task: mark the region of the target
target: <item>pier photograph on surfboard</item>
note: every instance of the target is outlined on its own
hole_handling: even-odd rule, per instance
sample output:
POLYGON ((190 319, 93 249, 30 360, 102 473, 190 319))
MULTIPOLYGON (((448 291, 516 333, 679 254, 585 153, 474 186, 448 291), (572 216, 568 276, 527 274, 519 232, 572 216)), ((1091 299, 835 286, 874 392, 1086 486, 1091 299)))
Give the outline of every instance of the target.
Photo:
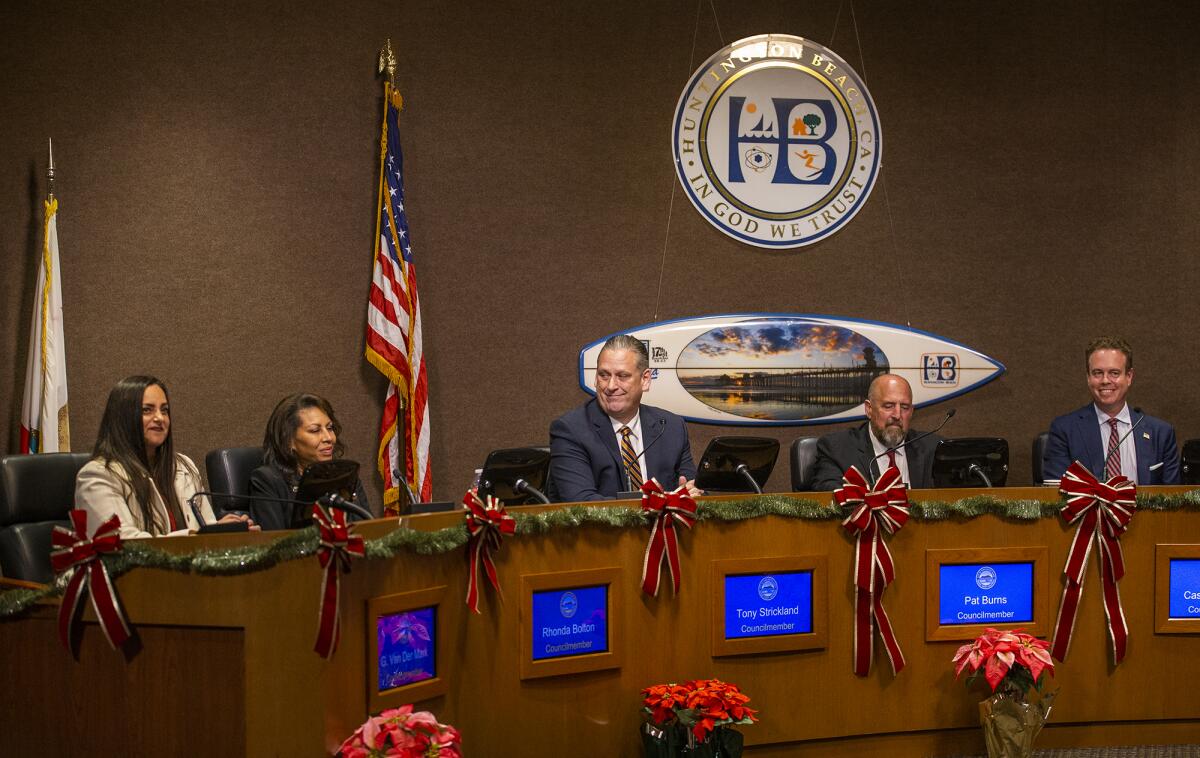
MULTIPOLYGON (((938 335, 888 323, 808 314, 727 314, 671 320, 624 329, 647 345, 653 380, 643 401, 697 422, 745 425, 798 425, 842 422, 865 418, 862 405, 871 381, 880 374, 893 373, 906 377, 913 389, 914 405, 920 408, 974 390, 1000 376, 1006 369, 1001 363, 980 352, 938 335)), ((595 366, 606 336, 584 346, 579 355, 580 386, 594 395, 595 366)))

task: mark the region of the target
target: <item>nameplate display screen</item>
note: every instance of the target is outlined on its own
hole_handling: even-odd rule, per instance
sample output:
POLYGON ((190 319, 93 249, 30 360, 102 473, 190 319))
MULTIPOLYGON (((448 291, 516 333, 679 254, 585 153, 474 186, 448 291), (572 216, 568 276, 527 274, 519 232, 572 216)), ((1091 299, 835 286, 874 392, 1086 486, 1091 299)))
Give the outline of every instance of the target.
POLYGON ((1200 559, 1186 559, 1172 558, 1169 563, 1169 617, 1173 619, 1200 619, 1200 559))
POLYGON ((532 659, 541 660, 607 652, 608 648, 608 585, 595 586, 532 592, 532 659))
POLYGON ((436 674, 436 606, 376 616, 376 633, 378 637, 378 691, 382 692, 434 678, 436 674))
POLYGON ((725 575, 725 638, 729 639, 813 633, 813 574, 811 570, 781 573, 732 575, 725 575))
POLYGON ((1034 564, 1030 562, 939 564, 939 617, 941 625, 961 625, 1011 623, 1028 623, 1033 621, 1033 594, 1034 564))

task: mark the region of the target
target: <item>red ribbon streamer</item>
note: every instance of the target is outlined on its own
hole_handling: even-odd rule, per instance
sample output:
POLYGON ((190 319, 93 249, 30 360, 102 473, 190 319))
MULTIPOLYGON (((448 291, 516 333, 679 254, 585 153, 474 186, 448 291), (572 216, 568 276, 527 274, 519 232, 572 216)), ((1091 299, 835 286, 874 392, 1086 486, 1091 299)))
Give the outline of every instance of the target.
POLYGON ((350 572, 350 557, 362 557, 366 554, 362 535, 352 534, 344 512, 339 510, 328 511, 314 504, 313 515, 319 530, 320 540, 318 556, 323 573, 317 637, 313 651, 327 659, 332 656, 338 645, 340 634, 340 574, 350 572))
POLYGON ((672 584, 673 593, 677 594, 681 584, 677 537, 674 525, 679 524, 689 529, 696 520, 697 504, 688 492, 685 484, 668 494, 656 480, 652 478, 641 486, 642 496, 642 511, 653 516, 651 533, 644 556, 642 580, 643 591, 652 596, 657 596, 660 584, 662 562, 666 560, 672 584))
POLYGON ((469 535, 467 550, 469 563, 469 573, 466 603, 473 613, 479 613, 479 600, 478 573, 481 563, 491 585, 496 591, 500 590, 492 554, 499 549, 503 535, 515 534, 515 519, 506 512, 503 503, 489 495, 486 502, 482 501, 474 491, 468 491, 464 497, 463 504, 466 510, 466 524, 469 535))
POLYGON ((1060 481, 1060 491, 1069 498, 1059 513, 1068 524, 1079 522, 1064 569, 1067 578, 1055 627, 1051 652, 1055 660, 1064 661, 1072 638, 1085 573, 1094 537, 1100 553, 1100 568, 1108 630, 1115 664, 1119 664, 1125 656, 1128 637, 1128 628, 1119 596, 1118 583, 1126 572, 1119 538, 1127 529, 1136 509, 1136 484, 1123 476, 1115 476, 1102 483, 1085 467, 1076 460, 1067 470, 1060 481))
POLYGON ((856 537, 854 574, 855 585, 854 674, 867 677, 873 661, 872 618, 884 643, 894 674, 904 669, 905 660, 882 602, 883 591, 895 578, 895 567, 882 533, 893 534, 905 525, 909 514, 906 490, 898 468, 890 466, 872 488, 858 469, 853 466, 844 473, 844 486, 833 493, 834 500, 841 506, 850 506, 854 509, 841 525, 856 537))
POLYGON ((107 639, 114 650, 124 644, 132 635, 128 620, 121 605, 111 578, 101 558, 103 554, 115 554, 120 552, 122 541, 119 535, 120 521, 115 514, 102 524, 89 540, 87 536, 87 511, 73 508, 69 514, 74 530, 57 525, 52 532, 51 564, 57 574, 67 573, 69 578, 60 607, 58 625, 60 641, 69 650, 79 606, 85 594, 90 594, 94 610, 107 639))

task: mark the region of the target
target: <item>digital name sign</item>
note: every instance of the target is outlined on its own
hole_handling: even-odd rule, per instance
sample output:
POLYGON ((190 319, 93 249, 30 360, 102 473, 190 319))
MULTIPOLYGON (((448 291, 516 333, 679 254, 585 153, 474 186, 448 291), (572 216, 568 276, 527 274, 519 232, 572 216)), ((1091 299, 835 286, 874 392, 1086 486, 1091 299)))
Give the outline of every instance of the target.
POLYGON ((724 581, 724 636, 729 639, 813 633, 813 574, 811 570, 781 573, 726 575, 724 581))
POLYGON ((376 630, 378 646, 378 691, 382 692, 434 678, 436 674, 436 605, 376 617, 376 630))
POLYGON ((1172 558, 1169 562, 1169 619, 1200 619, 1200 559, 1186 559, 1172 558))
POLYGON ((1011 623, 1029 623, 1033 621, 1033 594, 1034 562, 1011 562, 1005 563, 939 564, 939 624, 944 625, 961 625, 1011 623))
POLYGON ((608 585, 532 592, 532 659, 541 660, 607 652, 608 648, 608 585))

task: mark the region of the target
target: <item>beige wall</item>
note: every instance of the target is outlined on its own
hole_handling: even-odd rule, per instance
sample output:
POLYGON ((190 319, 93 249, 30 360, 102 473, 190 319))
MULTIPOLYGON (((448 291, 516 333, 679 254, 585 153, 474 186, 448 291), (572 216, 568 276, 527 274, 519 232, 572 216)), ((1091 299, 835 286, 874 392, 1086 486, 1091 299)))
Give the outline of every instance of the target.
MULTIPOLYGON (((1013 484, 1029 481, 1029 440, 1055 415, 1084 403, 1081 346, 1096 332, 1123 331, 1138 349, 1134 402, 1178 425, 1180 439, 1200 435, 1200 412, 1186 398, 1199 363, 1190 329, 1196 319, 1197 81, 1193 36, 1200 12, 1189 3, 1062 3, 860 2, 827 4, 714 2, 699 5, 691 2, 527 3, 352 2, 328 5, 304 0, 290 4, 60 2, 0 10, 0 348, 0 445, 15 449, 44 181, 45 138, 55 139, 72 420, 76 449, 90 448, 108 388, 127 373, 152 372, 166 379, 173 393, 177 446, 198 459, 212 447, 259 442, 267 414, 281 395, 304 388, 329 396, 340 414, 352 458, 372 461, 385 383, 360 357, 373 234, 380 90, 372 64, 383 39, 391 35, 399 56, 410 219, 420 278, 430 370, 435 496, 455 499, 490 448, 545 441, 549 420, 584 398, 576 383, 576 350, 608 332, 653 320, 741 310, 810 312, 909 324, 962 342, 1004 362, 1010 373, 958 401, 952 435, 1005 435, 1013 446, 1013 484), (673 181, 669 144, 671 111, 690 71, 724 42, 766 31, 799 34, 831 46, 864 75, 879 108, 885 140, 883 180, 852 224, 822 244, 786 254, 749 248, 718 234, 676 193, 667 236, 673 181), (657 286, 665 239, 666 278, 660 297, 657 286)), ((692 425, 694 447, 728 428, 692 425)), ((770 484, 786 489, 785 461, 770 484)), ((768 431, 787 441, 806 429, 768 431)))

